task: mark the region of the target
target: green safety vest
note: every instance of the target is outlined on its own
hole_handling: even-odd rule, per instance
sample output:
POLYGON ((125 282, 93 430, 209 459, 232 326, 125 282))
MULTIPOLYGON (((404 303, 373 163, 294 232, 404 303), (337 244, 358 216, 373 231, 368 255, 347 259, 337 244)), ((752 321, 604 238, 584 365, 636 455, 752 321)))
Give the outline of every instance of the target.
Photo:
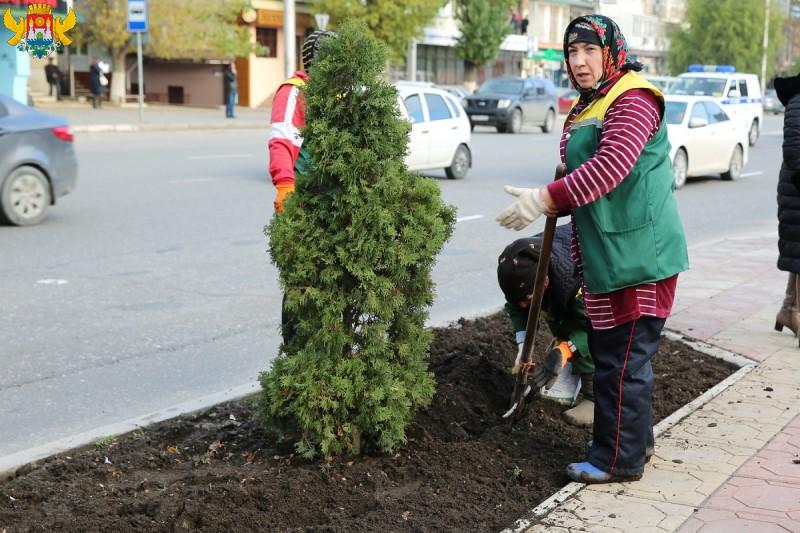
MULTIPOLYGON (((606 293, 641 284, 666 279, 688 268, 688 254, 682 225, 674 196, 674 174, 669 156, 670 146, 663 122, 656 135, 647 142, 631 171, 618 186, 606 195, 573 211, 583 266, 583 279, 588 292, 606 293)), ((642 88, 652 91, 663 104, 663 96, 659 90, 634 72, 627 72, 608 92, 588 105, 574 120, 566 147, 566 163, 568 171, 573 171, 595 155, 602 133, 603 121, 608 109, 620 95, 631 89, 642 88)))

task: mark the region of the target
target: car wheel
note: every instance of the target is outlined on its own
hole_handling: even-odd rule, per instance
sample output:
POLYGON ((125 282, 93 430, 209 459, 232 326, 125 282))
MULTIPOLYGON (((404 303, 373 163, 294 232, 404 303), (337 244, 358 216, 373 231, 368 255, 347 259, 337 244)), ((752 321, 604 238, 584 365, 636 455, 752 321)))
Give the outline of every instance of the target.
POLYGON ((758 120, 753 120, 749 132, 749 142, 750 146, 754 146, 758 140, 760 131, 759 130, 758 120))
POLYGON ((509 120, 507 129, 508 133, 516 134, 520 132, 522 128, 522 111, 519 109, 514 109, 509 120))
POLYGON ((676 189, 679 189, 685 185, 688 173, 688 159, 686 151, 682 148, 679 148, 676 153, 673 162, 673 167, 675 178, 674 185, 676 189))
POLYGON ((461 144, 457 148, 453 157, 452 162, 450 167, 445 168, 445 173, 449 179, 463 179, 466 175, 470 167, 471 157, 469 150, 465 145, 461 144))
POLYGON ((729 165, 729 168, 727 172, 721 174, 721 178, 724 180, 729 181, 737 179, 741 174, 743 163, 743 148, 738 144, 734 149, 729 165))
POLYGON ((0 191, 0 205, 3 217, 10 223, 19 226, 33 225, 42 221, 45 217, 51 202, 50 184, 44 174, 36 168, 29 166, 23 166, 14 170, 5 180, 0 191))
POLYGON ((544 123, 541 128, 543 133, 549 133, 554 129, 556 116, 555 117, 555 113, 551 108, 547 112, 544 123))
POLYGON ((507 131, 507 125, 503 124, 499 124, 495 126, 498 133, 506 133, 507 131))

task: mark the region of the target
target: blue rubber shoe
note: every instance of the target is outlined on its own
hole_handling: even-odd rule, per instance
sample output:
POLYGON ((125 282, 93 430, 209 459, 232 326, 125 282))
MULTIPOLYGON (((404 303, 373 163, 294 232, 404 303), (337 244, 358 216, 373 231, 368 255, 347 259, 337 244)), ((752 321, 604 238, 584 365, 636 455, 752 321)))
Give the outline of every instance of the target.
POLYGON ((594 484, 609 483, 627 481, 633 481, 641 479, 642 474, 627 476, 613 475, 602 470, 587 462, 581 462, 579 463, 573 463, 569 464, 566 470, 567 475, 573 480, 581 483, 594 484))

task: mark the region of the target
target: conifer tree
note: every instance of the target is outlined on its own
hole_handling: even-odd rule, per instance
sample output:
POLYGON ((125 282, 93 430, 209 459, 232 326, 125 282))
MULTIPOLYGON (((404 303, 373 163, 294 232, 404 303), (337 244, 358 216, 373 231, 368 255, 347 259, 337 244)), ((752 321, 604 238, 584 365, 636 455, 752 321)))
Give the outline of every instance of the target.
POLYGON ((284 203, 284 212, 275 216, 265 230, 270 242, 270 257, 279 270, 287 307, 295 317, 294 333, 268 371, 261 374, 260 415, 268 423, 292 421, 303 430, 296 449, 305 455, 359 454, 363 439, 388 452, 405 442, 405 429, 417 408, 428 403, 434 394, 434 382, 426 361, 431 335, 423 326, 434 297, 430 273, 438 253, 453 231, 454 209, 443 204, 437 182, 409 173, 404 163, 410 126, 400 117, 396 89, 381 78, 386 56, 385 47, 368 34, 363 25, 346 23, 337 37, 324 40, 312 67, 305 93, 307 112, 303 146, 312 161, 304 175, 297 176, 295 193, 284 203))

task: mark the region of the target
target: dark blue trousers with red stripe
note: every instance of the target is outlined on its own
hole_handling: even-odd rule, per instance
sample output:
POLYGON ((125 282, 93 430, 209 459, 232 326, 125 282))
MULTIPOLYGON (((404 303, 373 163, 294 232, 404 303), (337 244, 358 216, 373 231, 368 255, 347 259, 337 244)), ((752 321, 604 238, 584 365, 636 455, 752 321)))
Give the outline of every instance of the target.
POLYGON ((595 400, 593 444, 589 451, 588 460, 594 466, 606 472, 621 476, 634 476, 643 473, 645 458, 645 448, 654 444, 652 425, 652 405, 653 374, 650 360, 657 351, 665 319, 652 317, 643 317, 608 330, 590 330, 589 339, 590 350, 595 364, 594 385, 595 400))

